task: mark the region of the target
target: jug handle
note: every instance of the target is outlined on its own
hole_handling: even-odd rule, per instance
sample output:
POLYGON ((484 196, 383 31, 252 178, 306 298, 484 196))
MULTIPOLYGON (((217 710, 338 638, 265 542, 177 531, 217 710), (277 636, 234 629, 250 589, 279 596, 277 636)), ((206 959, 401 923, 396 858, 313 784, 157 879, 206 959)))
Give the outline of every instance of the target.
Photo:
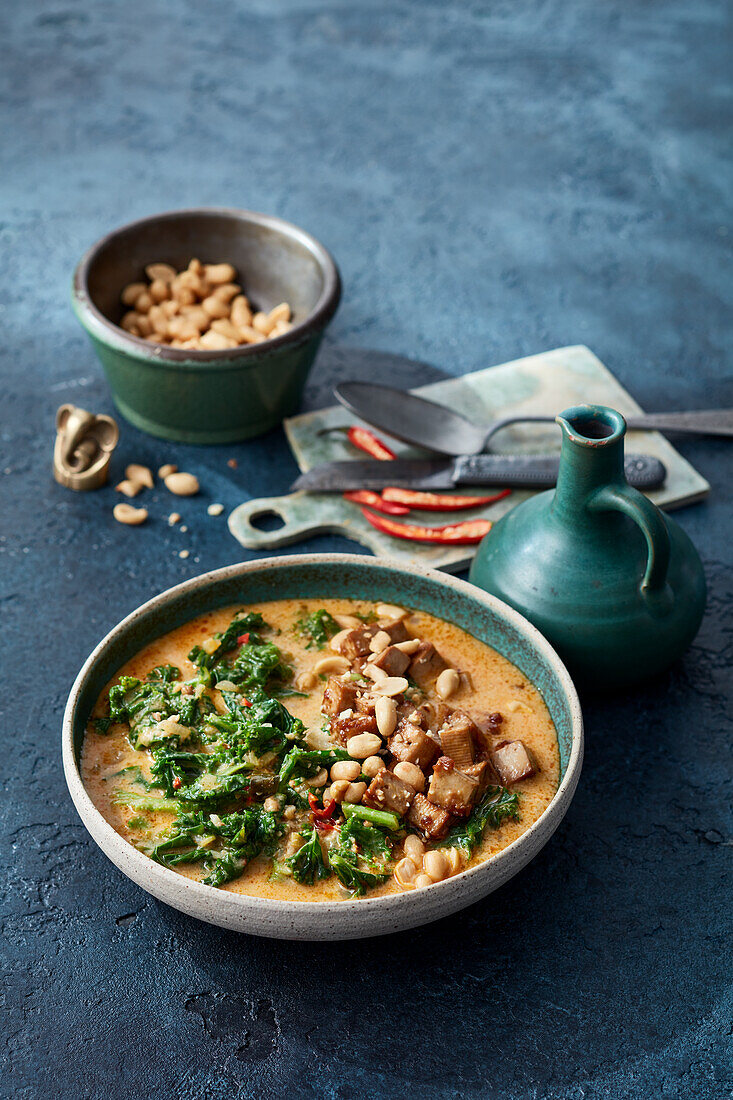
POLYGON ((621 512, 634 521, 644 534, 648 550, 647 565, 641 585, 641 591, 644 596, 660 593, 665 587, 670 555, 670 542, 668 530, 662 512, 640 492, 627 484, 618 484, 604 487, 595 494, 588 505, 591 510, 598 511, 616 510, 621 512))

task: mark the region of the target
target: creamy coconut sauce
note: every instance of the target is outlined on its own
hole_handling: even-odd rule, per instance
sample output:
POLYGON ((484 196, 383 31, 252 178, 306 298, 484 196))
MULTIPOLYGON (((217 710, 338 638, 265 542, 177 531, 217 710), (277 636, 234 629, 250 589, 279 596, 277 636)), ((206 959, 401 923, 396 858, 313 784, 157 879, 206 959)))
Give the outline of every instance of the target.
MULTIPOLYGON (((537 774, 514 785, 519 795, 519 820, 506 820, 499 829, 488 829, 467 867, 491 858, 522 835, 544 812, 558 788, 559 755, 555 728, 541 695, 518 669, 495 651, 452 624, 418 611, 406 620, 411 634, 432 643, 452 667, 467 675, 449 704, 474 716, 500 711, 504 719, 500 733, 508 740, 521 739, 531 751, 538 766, 537 774)), ((135 765, 150 779, 149 754, 131 748, 124 727, 119 725, 102 735, 89 726, 83 746, 81 768, 84 784, 97 809, 122 837, 131 843, 153 840, 169 829, 176 815, 170 813, 139 812, 113 802, 114 793, 129 784, 129 777, 117 775, 124 766, 135 765)), ((169 663, 180 667, 183 680, 195 675, 195 666, 186 658, 192 647, 218 632, 224 631, 241 605, 208 613, 156 640, 131 659, 102 693, 94 709, 94 717, 107 714, 109 689, 121 674, 144 679, 149 669, 169 663)), ((296 620, 322 607, 334 616, 371 612, 374 607, 361 600, 277 600, 254 607, 278 633, 272 638, 294 666, 296 676, 314 665, 331 651, 307 649, 304 641, 294 630, 296 620)), ((287 878, 271 878, 271 860, 257 857, 239 878, 221 887, 233 892, 289 901, 334 901, 348 896, 335 876, 307 887, 287 878)), ((320 725, 324 683, 321 679, 306 698, 284 698, 283 704, 308 727, 320 725)), ((367 897, 404 892, 392 876, 384 884, 367 892, 367 897)), ((205 877, 198 864, 182 865, 176 871, 193 879, 205 877)))

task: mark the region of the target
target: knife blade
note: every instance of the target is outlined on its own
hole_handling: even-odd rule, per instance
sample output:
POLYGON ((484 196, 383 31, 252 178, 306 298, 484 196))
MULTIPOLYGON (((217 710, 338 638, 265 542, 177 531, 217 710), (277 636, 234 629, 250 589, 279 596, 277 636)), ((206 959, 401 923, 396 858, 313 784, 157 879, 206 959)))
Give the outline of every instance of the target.
MULTIPOLYGON (((508 455, 481 454, 461 456, 453 459, 397 459, 389 461, 369 460, 353 460, 321 464, 300 475, 291 487, 293 491, 324 492, 339 492, 363 489, 380 490, 386 487, 394 487, 427 490, 440 490, 466 486, 489 486, 528 489, 545 489, 555 486, 559 467, 559 455, 508 455)), ((662 485, 666 477, 666 468, 660 460, 650 455, 630 454, 625 457, 625 473, 630 484, 639 489, 651 490, 662 485)))

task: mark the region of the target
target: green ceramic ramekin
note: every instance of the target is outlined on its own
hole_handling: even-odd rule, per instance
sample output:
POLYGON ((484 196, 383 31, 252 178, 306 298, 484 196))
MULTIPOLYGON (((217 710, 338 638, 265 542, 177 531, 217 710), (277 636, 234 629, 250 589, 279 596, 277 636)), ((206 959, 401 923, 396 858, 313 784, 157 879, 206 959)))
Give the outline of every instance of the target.
POLYGON ((328 251, 308 233, 279 218, 236 209, 193 209, 165 213, 128 224, 98 241, 81 259, 73 278, 73 306, 101 361, 119 411, 138 428, 162 438, 191 443, 228 443, 260 435, 297 410, 302 390, 324 332, 339 305, 341 286, 338 270, 328 251), (145 265, 162 260, 182 270, 194 256, 206 263, 225 262, 233 263, 246 293, 258 309, 268 310, 284 300, 292 306, 294 326, 288 333, 263 343, 222 351, 190 351, 152 343, 129 334, 118 326, 124 309, 119 296, 125 285, 142 279, 145 265))

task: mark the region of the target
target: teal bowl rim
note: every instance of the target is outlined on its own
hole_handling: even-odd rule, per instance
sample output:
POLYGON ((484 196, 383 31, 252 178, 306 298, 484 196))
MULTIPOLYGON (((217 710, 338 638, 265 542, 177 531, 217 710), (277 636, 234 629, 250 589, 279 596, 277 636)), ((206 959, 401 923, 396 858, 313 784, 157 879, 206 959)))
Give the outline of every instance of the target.
POLYGON ((86 828, 103 851, 126 875, 162 901, 210 923, 267 936, 298 939, 355 938, 413 927, 452 913, 486 895, 518 872, 546 843, 565 814, 577 786, 583 759, 583 720, 577 692, 567 670, 544 636, 514 609, 470 583, 422 566, 351 554, 289 555, 239 563, 189 579, 159 594, 128 615, 103 638, 85 662, 71 689, 63 720, 62 747, 64 770, 69 792, 86 828), (553 699, 538 685, 557 727, 562 779, 544 813, 520 836, 495 856, 427 889, 386 896, 334 902, 286 901, 215 890, 156 864, 121 837, 96 808, 82 783, 79 761, 86 720, 100 690, 123 664, 147 643, 206 611, 239 603, 260 603, 290 596, 298 598, 341 596, 398 603, 439 615, 478 637, 500 623, 506 638, 487 642, 510 659, 533 683, 542 670, 553 684, 553 699))
POLYGON ((165 364, 194 371, 211 369, 212 364, 224 370, 258 365, 264 360, 286 348, 299 346, 319 336, 331 321, 340 303, 342 286, 339 270, 330 252, 313 236, 296 225, 276 216, 237 208, 221 207, 201 207, 167 211, 135 220, 113 230, 95 242, 84 254, 75 269, 72 281, 72 306, 77 317, 90 336, 114 350, 151 365, 165 364), (323 275, 324 285, 320 297, 307 317, 286 333, 261 343, 214 351, 194 351, 155 344, 128 333, 103 315, 94 303, 89 293, 88 280, 90 266, 100 250, 128 230, 163 221, 211 215, 217 217, 225 216, 269 228, 300 243, 309 251, 318 264, 323 275))

